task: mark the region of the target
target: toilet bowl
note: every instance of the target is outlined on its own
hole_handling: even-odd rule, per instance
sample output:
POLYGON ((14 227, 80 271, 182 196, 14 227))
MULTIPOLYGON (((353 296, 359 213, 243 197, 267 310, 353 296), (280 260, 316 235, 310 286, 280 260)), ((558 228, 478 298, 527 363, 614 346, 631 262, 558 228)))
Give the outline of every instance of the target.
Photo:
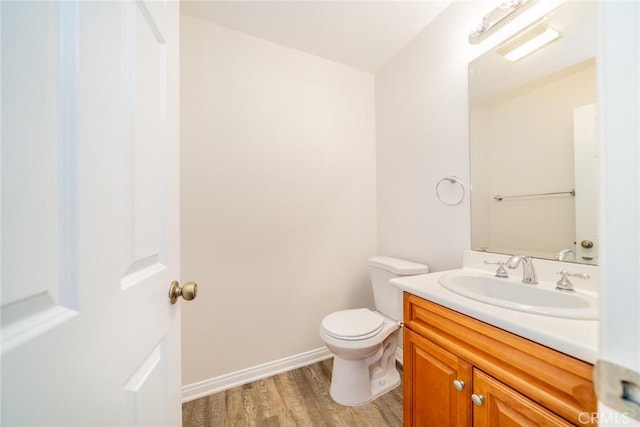
POLYGON ((389 284, 389 280, 396 277, 427 273, 429 268, 425 265, 389 257, 380 256, 369 259, 376 311, 365 308, 350 309, 331 313, 323 319, 320 328, 320 336, 329 350, 334 354, 333 368, 330 394, 334 401, 343 405, 356 406, 368 403, 399 385, 401 380, 395 362, 395 358, 402 317, 402 291, 389 284))

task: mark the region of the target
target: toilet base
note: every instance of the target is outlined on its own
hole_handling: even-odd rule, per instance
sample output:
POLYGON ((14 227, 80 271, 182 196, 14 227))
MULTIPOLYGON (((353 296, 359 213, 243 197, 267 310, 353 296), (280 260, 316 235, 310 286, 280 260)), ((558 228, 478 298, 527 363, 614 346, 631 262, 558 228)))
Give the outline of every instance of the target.
POLYGON ((345 359, 338 356, 334 357, 330 394, 333 400, 340 404, 348 406, 360 406, 368 403, 401 384, 401 377, 396 366, 395 357, 397 332, 388 337, 375 353, 364 359, 355 360, 345 359))
POLYGON ((345 382, 337 382, 333 380, 337 376, 332 376, 332 381, 330 389, 330 394, 333 400, 338 403, 347 406, 358 406, 370 403, 377 398, 400 385, 401 379, 399 371, 395 368, 381 378, 370 380, 367 374, 366 382, 357 380, 353 381, 349 384, 345 382))

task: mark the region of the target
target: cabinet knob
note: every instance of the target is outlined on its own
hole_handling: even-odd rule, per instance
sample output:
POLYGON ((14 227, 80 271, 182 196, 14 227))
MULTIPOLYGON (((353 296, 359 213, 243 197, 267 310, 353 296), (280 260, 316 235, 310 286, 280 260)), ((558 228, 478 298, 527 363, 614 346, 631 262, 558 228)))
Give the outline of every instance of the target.
POLYGON ((463 390, 465 386, 465 382, 464 381, 458 380, 457 379, 453 381, 454 388, 458 391, 462 391, 463 390))
POLYGON ((481 395, 476 394, 472 394, 471 397, 471 398, 473 402, 476 406, 482 406, 484 402, 484 397, 481 395))

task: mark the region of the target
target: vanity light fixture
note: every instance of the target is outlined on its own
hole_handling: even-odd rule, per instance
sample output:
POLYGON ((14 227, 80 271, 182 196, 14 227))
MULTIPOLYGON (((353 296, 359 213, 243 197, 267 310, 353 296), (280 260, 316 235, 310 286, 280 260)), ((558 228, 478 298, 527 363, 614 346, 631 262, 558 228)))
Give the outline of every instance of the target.
POLYGON ((469 42, 472 44, 477 44, 493 33, 512 19, 536 1, 537 0, 504 0, 500 5, 483 17, 482 20, 475 30, 469 34, 469 42))
POLYGON ((512 61, 516 61, 535 51, 559 38, 561 35, 558 31, 550 27, 545 23, 543 19, 517 34, 498 47, 497 53, 505 57, 505 59, 512 61))

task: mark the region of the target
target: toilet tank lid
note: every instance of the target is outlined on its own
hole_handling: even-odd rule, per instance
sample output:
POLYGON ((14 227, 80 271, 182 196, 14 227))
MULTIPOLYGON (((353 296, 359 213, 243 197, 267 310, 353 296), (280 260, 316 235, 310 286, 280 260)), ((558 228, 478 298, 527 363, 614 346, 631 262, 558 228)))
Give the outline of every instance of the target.
POLYGON ((411 275, 424 274, 429 272, 429 267, 426 265, 414 262, 386 256, 376 256, 369 259, 369 265, 372 267, 380 268, 398 275, 411 275))

